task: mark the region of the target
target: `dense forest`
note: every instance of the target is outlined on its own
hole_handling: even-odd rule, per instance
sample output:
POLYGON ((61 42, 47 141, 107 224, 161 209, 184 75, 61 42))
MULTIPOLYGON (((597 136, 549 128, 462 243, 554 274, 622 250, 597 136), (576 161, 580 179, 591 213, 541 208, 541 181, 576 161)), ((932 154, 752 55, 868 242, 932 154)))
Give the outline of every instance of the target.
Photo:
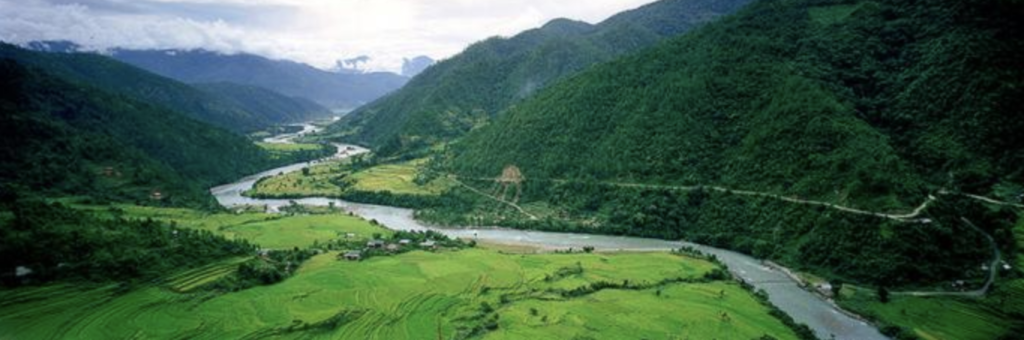
POLYGON ((297 97, 290 97, 261 87, 224 82, 193 84, 196 88, 213 95, 235 106, 243 109, 264 121, 274 124, 301 123, 332 116, 330 110, 308 99, 297 97))
POLYGON ((458 174, 496 176, 508 164, 517 164, 527 178, 578 178, 687 185, 710 184, 822 199, 877 209, 900 209, 915 205, 939 187, 988 195, 996 185, 1011 186, 1021 184, 1024 154, 1016 151, 1024 144, 1024 121, 1019 119, 1024 66, 1015 53, 1024 51, 1020 40, 1021 26, 1012 14, 1021 12, 1021 6, 1007 1, 932 1, 913 3, 861 1, 800 1, 761 1, 733 16, 640 54, 599 66, 521 103, 491 125, 480 129, 452 148, 454 168, 458 174))
POLYGON ((540 28, 524 32, 510 38, 492 38, 472 45, 459 55, 438 63, 417 76, 400 90, 362 107, 327 130, 337 138, 372 146, 378 154, 386 155, 419 149, 437 142, 455 138, 485 123, 511 105, 552 83, 599 63, 648 47, 665 38, 681 34, 716 17, 733 12, 749 1, 745 0, 664 0, 619 14, 597 25, 563 19, 554 20, 540 28))
POLYGON ((237 132, 252 132, 271 126, 276 119, 269 120, 248 111, 244 108, 183 83, 163 77, 98 54, 72 53, 52 53, 34 52, 0 42, 0 58, 14 60, 24 65, 43 69, 54 75, 68 80, 85 83, 107 92, 124 95, 185 114, 194 119, 237 132))
POLYGON ((13 60, 0 58, 0 145, 0 175, 6 195, 28 194, 41 196, 86 195, 99 199, 166 205, 208 207, 216 205, 206 188, 274 165, 267 154, 246 138, 199 122, 173 111, 118 94, 111 94, 82 83, 66 81, 41 70, 24 66, 13 60))
MULTIPOLYGON (((985 239, 956 216, 970 216, 967 202, 953 200, 960 192, 987 195, 1019 204, 1024 190, 1022 185, 1024 122, 1019 118, 1024 65, 1018 56, 1023 50, 1019 17, 1024 7, 1012 1, 932 1, 918 2, 789 0, 757 2, 732 16, 643 52, 598 66, 540 92, 445 150, 448 171, 467 179, 497 177, 508 164, 518 165, 526 179, 522 204, 539 203, 557 208, 562 218, 540 220, 497 218, 493 223, 520 227, 680 238, 730 248, 855 281, 904 285, 956 278, 988 256, 985 239), (703 191, 689 193, 622 187, 632 182, 673 186, 713 185, 829 202, 875 211, 908 212, 932 195, 942 196, 926 210, 927 223, 905 223, 762 198, 703 191)), ((1007 241, 1016 218, 1014 213, 978 216, 976 224, 1007 241)), ((423 213, 442 221, 461 214, 468 217, 479 204, 423 213)), ((1014 242, 1000 242, 1002 249, 1013 252, 1014 242)), ((470 184, 487 189, 493 184, 479 181, 470 184)))

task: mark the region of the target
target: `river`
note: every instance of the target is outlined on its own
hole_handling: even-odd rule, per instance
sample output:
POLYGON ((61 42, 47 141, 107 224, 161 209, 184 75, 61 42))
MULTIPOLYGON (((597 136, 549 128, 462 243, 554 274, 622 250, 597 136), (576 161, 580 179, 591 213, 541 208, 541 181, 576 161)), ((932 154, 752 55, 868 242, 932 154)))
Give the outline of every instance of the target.
MULTIPOLYGON (((837 339, 864 340, 887 339, 873 326, 846 314, 832 303, 801 288, 796 281, 782 271, 768 267, 759 260, 736 252, 687 242, 631 237, 528 231, 499 228, 442 228, 426 225, 414 219, 412 210, 400 208, 356 203, 331 198, 277 199, 255 199, 242 196, 243 192, 250 189, 261 178, 296 171, 316 163, 316 161, 295 164, 266 171, 243 178, 237 182, 215 187, 210 190, 222 206, 230 208, 245 205, 266 205, 268 210, 275 211, 293 201, 304 205, 327 206, 333 203, 337 206, 367 219, 374 219, 392 230, 434 230, 450 236, 490 243, 531 246, 549 249, 581 248, 585 246, 593 246, 599 251, 666 251, 688 245, 707 254, 713 254, 738 277, 769 294, 770 302, 794 318, 797 322, 807 324, 821 339, 829 339, 833 336, 837 339)), ((339 152, 327 159, 336 159, 367 152, 365 148, 352 145, 336 144, 339 152)), ((274 142, 289 143, 297 134, 278 136, 274 142)), ((317 132, 317 128, 307 124, 301 133, 317 132)))

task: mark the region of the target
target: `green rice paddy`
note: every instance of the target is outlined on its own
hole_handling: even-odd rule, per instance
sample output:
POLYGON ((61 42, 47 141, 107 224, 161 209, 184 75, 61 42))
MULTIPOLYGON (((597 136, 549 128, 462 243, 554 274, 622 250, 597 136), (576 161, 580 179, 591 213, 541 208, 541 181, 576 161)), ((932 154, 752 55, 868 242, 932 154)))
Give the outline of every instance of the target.
MULTIPOLYGON (((251 339, 263 338, 388 339, 528 338, 543 339, 599 338, 700 339, 751 339, 767 334, 779 339, 793 339, 795 335, 747 292, 731 281, 697 281, 718 265, 706 261, 667 253, 563 254, 503 254, 491 249, 469 249, 460 251, 414 252, 393 256, 381 256, 358 262, 337 260, 337 253, 326 253, 309 260, 292 277, 280 283, 231 293, 220 293, 198 288, 232 272, 241 259, 234 259, 168 275, 165 279, 124 291, 115 285, 96 287, 61 284, 0 291, 0 339, 40 339, 63 338, 85 339, 140 338, 251 339), (611 287, 572 297, 560 293, 601 282, 632 282, 640 288, 611 287)), ((264 214, 215 214, 196 219, 198 213, 185 210, 124 207, 122 214, 177 220, 179 225, 210 229, 270 246, 302 246, 324 238, 338 237, 336 232, 387 233, 382 229, 345 215, 296 216, 264 220, 264 214)))

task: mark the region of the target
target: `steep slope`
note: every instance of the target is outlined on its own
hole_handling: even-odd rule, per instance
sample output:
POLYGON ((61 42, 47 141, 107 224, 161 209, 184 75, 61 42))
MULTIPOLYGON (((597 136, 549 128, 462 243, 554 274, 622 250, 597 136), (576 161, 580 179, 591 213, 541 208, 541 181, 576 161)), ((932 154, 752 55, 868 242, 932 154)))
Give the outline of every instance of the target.
POLYGON ((294 123, 302 122, 330 116, 332 111, 308 99, 297 97, 290 97, 261 87, 222 82, 210 83, 194 84, 193 86, 220 99, 245 110, 262 120, 275 124, 294 123))
POLYGON ((0 59, 0 146, 0 176, 5 194, 24 193, 47 196, 86 195, 101 199, 124 200, 174 205, 205 206, 215 204, 206 189, 212 185, 255 172, 269 165, 268 156, 245 138, 207 125, 170 110, 121 95, 107 93, 80 83, 71 83, 38 70, 27 68, 10 59, 0 59))
POLYGON ((0 58, 12 59, 22 64, 39 68, 63 78, 92 85, 109 92, 124 94, 186 114, 195 119, 238 132, 247 132, 267 127, 270 123, 216 97, 179 82, 159 76, 101 55, 76 53, 52 53, 34 52, 6 44, 0 44, 0 58))
POLYGON ((590 66, 651 45, 663 38, 679 34, 721 15, 731 13, 749 1, 745 0, 665 0, 619 14, 597 25, 563 19, 555 20, 540 28, 524 32, 511 38, 493 38, 474 44, 458 55, 435 65, 416 77, 403 89, 356 110, 327 131, 344 139, 373 146, 384 154, 413 149, 459 136, 472 129, 483 124, 500 111, 551 83, 585 69, 590 66))
POLYGON ((790 1, 762 3, 738 17, 661 45, 644 53, 600 66, 516 106, 495 123, 469 135, 459 147, 455 164, 461 173, 497 175, 505 164, 518 164, 527 177, 558 177, 592 176, 601 179, 678 184, 712 183, 834 200, 859 202, 878 208, 900 207, 899 201, 871 199, 893 195, 919 202, 926 187, 953 186, 985 193, 998 180, 1020 181, 1024 155, 1014 151, 1023 143, 1024 122, 1015 118, 1020 106, 1022 64, 1004 52, 1020 50, 1021 41, 1003 39, 1019 28, 981 7, 960 15, 961 6, 945 3, 911 6, 849 1, 790 1), (990 20, 985 24, 968 21, 971 14, 990 20), (947 23, 955 29, 938 29, 947 23))
POLYGON ((549 88, 510 109, 493 123, 475 131, 448 149, 448 169, 478 188, 489 188, 507 165, 517 165, 526 181, 521 206, 540 205, 583 223, 572 228, 553 220, 526 221, 519 226, 687 239, 735 249, 829 276, 879 285, 930 283, 979 274, 976 265, 992 259, 990 245, 969 221, 998 238, 1005 252, 1012 252, 1013 209, 958 199, 957 192, 986 195, 1019 204, 1024 186, 1024 137, 1020 109, 1024 103, 1024 46, 1020 4, 1009 1, 953 1, 904 2, 788 0, 757 2, 734 16, 636 55, 598 66, 549 88), (872 211, 908 213, 931 196, 937 197, 915 220, 870 216, 794 201, 812 199, 872 211), (786 200, 738 192, 737 189, 790 197, 786 200), (722 190, 680 188, 701 185, 726 187, 722 190), (635 183, 672 186, 667 190, 635 183))
POLYGON ((327 72, 308 65, 289 61, 273 60, 250 54, 227 55, 203 50, 115 50, 111 56, 114 58, 164 76, 188 83, 228 82, 262 87, 288 96, 307 98, 329 108, 353 108, 376 99, 403 86, 409 79, 392 73, 382 73, 344 74, 327 72))

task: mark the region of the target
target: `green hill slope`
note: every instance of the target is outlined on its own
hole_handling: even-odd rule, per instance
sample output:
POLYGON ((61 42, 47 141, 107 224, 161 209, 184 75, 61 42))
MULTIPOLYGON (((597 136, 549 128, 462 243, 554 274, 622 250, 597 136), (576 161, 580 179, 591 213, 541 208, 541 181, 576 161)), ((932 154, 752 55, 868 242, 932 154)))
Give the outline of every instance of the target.
POLYGON ((261 87, 223 82, 195 84, 194 87, 217 97, 256 116, 260 120, 275 124, 296 123, 327 117, 331 115, 331 111, 308 99, 296 97, 290 97, 261 87))
POLYGON ((540 28, 527 31, 510 38, 492 38, 472 45, 459 55, 438 63, 417 76, 400 90, 355 111, 330 128, 328 132, 347 140, 374 146, 382 154, 414 149, 456 137, 486 122, 495 115, 516 102, 531 95, 539 89, 593 65, 652 45, 661 39, 679 34, 721 15, 731 13, 749 1, 745 0, 714 1, 708 0, 664 0, 633 10, 621 13, 597 25, 563 19, 554 20, 540 28))
POLYGON ((1021 40, 1009 38, 1021 28, 995 9, 999 4, 978 3, 973 7, 950 1, 911 5, 850 1, 786 1, 760 3, 737 16, 637 55, 600 66, 521 103, 496 122, 473 133, 455 150, 458 173, 494 176, 507 164, 518 164, 527 178, 580 178, 673 184, 714 184, 815 198, 881 209, 904 208, 920 202, 928 191, 942 187, 986 193, 999 181, 1020 183, 1024 154, 1014 151, 1024 144, 1024 121, 1017 118, 1021 101, 1022 62, 1007 51, 1021 51, 1021 40))
POLYGON ((52 53, 34 52, 6 44, 0 44, 0 58, 13 59, 24 65, 36 67, 63 78, 87 84, 109 92, 128 95, 155 105, 159 105, 186 114, 192 118, 237 132, 246 132, 258 130, 271 124, 271 122, 212 95, 201 91, 183 83, 159 76, 101 55, 78 53, 52 53))
POLYGON ((104 199, 144 201, 159 204, 205 206, 215 203, 207 191, 207 187, 251 173, 271 165, 266 154, 244 137, 205 124, 164 108, 141 102, 127 96, 111 94, 81 84, 68 82, 35 69, 27 68, 10 59, 0 59, 0 144, 4 145, 0 157, 0 176, 3 180, 5 194, 17 192, 48 196, 79 194, 104 199), (158 190, 160 194, 159 200, 150 196, 158 190))
POLYGON ((1015 18, 1022 12, 1020 4, 1004 1, 933 1, 910 4, 902 2, 790 0, 756 2, 736 15, 641 53, 596 67, 542 91, 504 114, 493 123, 475 131, 447 150, 448 169, 481 190, 495 185, 478 179, 498 176, 507 165, 517 165, 526 180, 521 205, 552 218, 526 221, 514 210, 487 223, 536 228, 680 238, 735 249, 830 277, 882 285, 910 285, 981 276, 976 268, 992 254, 984 236, 960 218, 967 218, 998 239, 1005 252, 1017 251, 1008 238, 1016 213, 1007 207, 977 208, 941 191, 981 194, 1020 204, 1024 164, 1024 120, 1019 119, 1024 98, 1021 25, 1015 18), (868 216, 759 196, 702 190, 663 190, 629 183, 661 184, 670 186, 711 185, 828 202, 871 211, 908 213, 933 193, 939 199, 913 221, 868 216), (564 220, 585 222, 566 226, 564 220))

